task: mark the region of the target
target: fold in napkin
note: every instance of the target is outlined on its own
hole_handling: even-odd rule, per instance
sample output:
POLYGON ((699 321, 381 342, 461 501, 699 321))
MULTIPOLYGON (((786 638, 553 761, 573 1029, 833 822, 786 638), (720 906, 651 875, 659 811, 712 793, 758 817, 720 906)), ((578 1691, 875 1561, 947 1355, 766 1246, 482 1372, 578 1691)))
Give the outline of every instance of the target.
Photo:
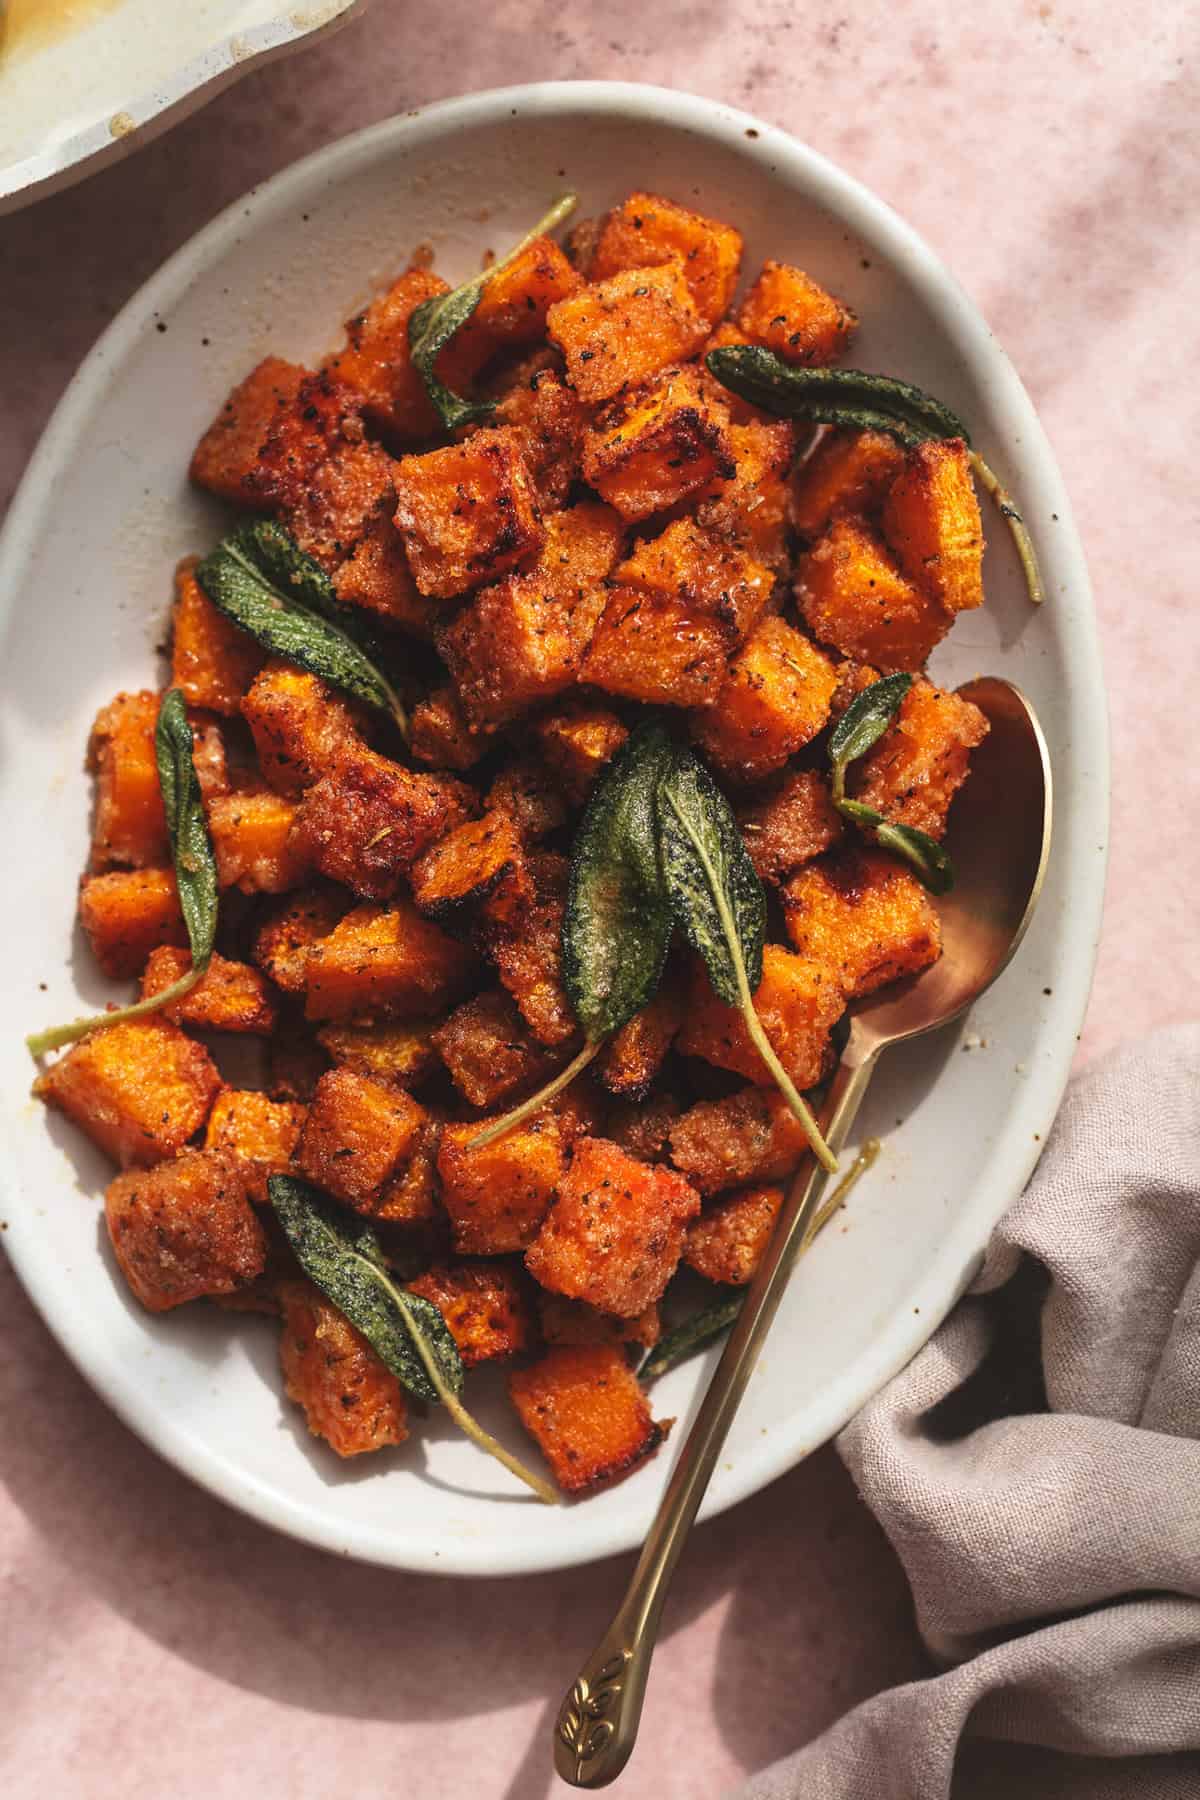
POLYGON ((907 1571, 923 1642, 945 1672, 873 1697, 804 1749, 753 1780, 745 1800, 1000 1800, 1200 1800, 1200 1025, 1162 1033, 1103 1062, 1073 1082, 1032 1183, 997 1228, 976 1284, 925 1349, 842 1433, 838 1448, 907 1571))

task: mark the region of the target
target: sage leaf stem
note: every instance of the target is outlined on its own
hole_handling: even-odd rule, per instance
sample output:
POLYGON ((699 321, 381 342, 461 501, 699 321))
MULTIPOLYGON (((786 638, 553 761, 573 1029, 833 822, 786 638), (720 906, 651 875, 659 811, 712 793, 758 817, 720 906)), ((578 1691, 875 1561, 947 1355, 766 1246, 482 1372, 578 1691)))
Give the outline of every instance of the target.
POLYGON ((935 895, 945 894, 954 887, 955 876, 953 864, 948 854, 936 840, 917 828, 890 821, 874 809, 862 803, 844 798, 838 803, 838 811, 855 823, 881 847, 895 854, 908 863, 925 887, 935 895))
POLYGON ((547 1084, 501 1117, 492 1121, 467 1143, 466 1150, 471 1151, 483 1148, 515 1129, 529 1117, 539 1112, 567 1088, 598 1054, 604 1043, 602 1039, 588 1039, 575 1057, 547 1084))
POLYGON ((436 374, 437 357, 475 311, 484 288, 495 275, 511 264, 533 241, 553 230, 569 216, 578 202, 574 193, 562 196, 505 257, 446 294, 431 297, 415 308, 408 322, 408 338, 411 361, 444 428, 448 431, 489 418, 494 411, 494 401, 467 399, 454 393, 436 374))

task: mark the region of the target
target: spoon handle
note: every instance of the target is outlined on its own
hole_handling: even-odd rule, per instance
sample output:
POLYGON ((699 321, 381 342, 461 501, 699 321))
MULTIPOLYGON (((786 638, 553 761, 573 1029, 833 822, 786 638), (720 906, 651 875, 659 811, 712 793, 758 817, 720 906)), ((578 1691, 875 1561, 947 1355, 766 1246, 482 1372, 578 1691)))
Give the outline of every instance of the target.
MULTIPOLYGON (((671 1476, 625 1595, 610 1626, 564 1700, 556 1724, 554 1752, 558 1776, 578 1788, 600 1788, 614 1780, 626 1764, 635 1744, 649 1670, 668 1587, 731 1423, 827 1185, 828 1174, 813 1157, 808 1180, 789 1195, 671 1476)), ((823 1134, 836 1155, 846 1140, 873 1072, 875 1052, 858 1061, 840 1064, 827 1099, 823 1134)))

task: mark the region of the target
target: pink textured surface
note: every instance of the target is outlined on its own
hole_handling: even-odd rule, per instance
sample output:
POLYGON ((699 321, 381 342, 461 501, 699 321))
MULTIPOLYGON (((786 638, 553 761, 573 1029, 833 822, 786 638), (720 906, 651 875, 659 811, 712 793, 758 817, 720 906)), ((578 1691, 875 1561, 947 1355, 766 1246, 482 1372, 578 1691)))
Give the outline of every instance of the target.
MULTIPOLYGON (((594 10, 506 0, 483 16, 458 0, 430 8, 377 0, 356 26, 311 52, 256 74, 168 136, 80 188, 0 223, 0 505, 7 500, 53 404, 90 342, 136 285, 220 206, 305 151, 385 114, 468 89, 537 78, 616 77, 681 85, 757 110, 827 153, 903 211, 964 280, 1022 372, 1062 460, 1093 569, 1110 681, 1116 763, 1113 858, 1106 932, 1084 1053, 1195 1010, 1195 987, 1171 965, 1184 946, 1184 893, 1200 879, 1197 761, 1173 757, 1200 653, 1200 611, 1185 608, 1184 564, 1195 528, 1182 352, 1192 337, 1188 281, 1197 257, 1196 14, 1174 0, 1159 9, 1004 1, 970 14, 953 0, 799 9, 782 0, 675 0, 594 10)), ((626 1563, 507 1584, 434 1582, 339 1565, 234 1516, 164 1467, 93 1400, 0 1267, 7 1353, 0 1366, 0 1567, 0 1770, 7 1795, 237 1798, 258 1791, 289 1800, 374 1792, 537 1800, 553 1791, 547 1735, 561 1686, 604 1622, 626 1563)), ((900 1571, 830 1450, 697 1534, 676 1585, 626 1796, 704 1800, 818 1731, 853 1700, 922 1669, 900 1571)))

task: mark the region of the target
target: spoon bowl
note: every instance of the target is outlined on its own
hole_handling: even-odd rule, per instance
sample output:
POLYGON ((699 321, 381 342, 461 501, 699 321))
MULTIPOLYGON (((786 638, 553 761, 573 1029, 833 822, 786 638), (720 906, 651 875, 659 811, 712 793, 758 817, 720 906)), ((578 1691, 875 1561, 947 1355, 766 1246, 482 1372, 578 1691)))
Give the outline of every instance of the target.
MULTIPOLYGON (((956 871, 956 884, 941 901, 942 957, 927 970, 855 1006, 849 1036, 822 1111, 822 1134, 836 1156, 845 1143, 882 1050, 954 1021, 993 983, 1016 952, 1037 904, 1049 854, 1052 814, 1052 779, 1046 739, 1031 705, 1014 685, 988 676, 960 686, 958 694, 978 706, 988 719, 989 733, 972 754, 970 778, 952 808, 945 842, 956 871)), ((829 1174, 812 1157, 811 1168, 794 1183, 675 1466, 623 1600, 610 1626, 564 1700, 558 1715, 554 1746, 556 1772, 574 1787, 599 1788, 617 1778, 634 1748, 652 1655, 669 1583, 751 1372, 783 1295, 794 1263, 809 1243, 829 1174)))

